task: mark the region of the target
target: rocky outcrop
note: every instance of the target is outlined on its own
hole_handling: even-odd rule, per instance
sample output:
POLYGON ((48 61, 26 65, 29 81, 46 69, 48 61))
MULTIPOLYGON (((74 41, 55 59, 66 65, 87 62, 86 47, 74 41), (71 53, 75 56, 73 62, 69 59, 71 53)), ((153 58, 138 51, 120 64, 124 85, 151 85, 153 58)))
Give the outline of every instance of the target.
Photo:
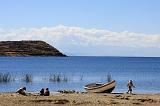
POLYGON ((67 55, 63 54, 58 50, 52 46, 47 43, 43 41, 32 41, 28 40, 30 41, 1 41, 0 44, 0 56, 65 56, 67 55))

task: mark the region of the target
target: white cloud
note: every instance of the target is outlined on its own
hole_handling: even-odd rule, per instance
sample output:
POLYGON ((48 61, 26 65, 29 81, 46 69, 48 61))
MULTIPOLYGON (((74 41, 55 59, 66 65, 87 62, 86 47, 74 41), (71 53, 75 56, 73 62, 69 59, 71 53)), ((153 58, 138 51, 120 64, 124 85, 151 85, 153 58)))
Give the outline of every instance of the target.
POLYGON ((156 48, 160 48, 160 34, 147 34, 128 32, 127 31, 121 32, 115 32, 105 29, 94 29, 96 28, 89 29, 78 27, 70 27, 62 25, 58 25, 60 26, 51 27, 33 28, 29 28, 9 29, 4 29, 0 28, 0 40, 43 40, 48 42, 52 42, 53 44, 70 45, 79 45, 86 46, 90 45, 99 46, 114 46, 127 47, 144 48, 148 48, 152 47, 156 48))

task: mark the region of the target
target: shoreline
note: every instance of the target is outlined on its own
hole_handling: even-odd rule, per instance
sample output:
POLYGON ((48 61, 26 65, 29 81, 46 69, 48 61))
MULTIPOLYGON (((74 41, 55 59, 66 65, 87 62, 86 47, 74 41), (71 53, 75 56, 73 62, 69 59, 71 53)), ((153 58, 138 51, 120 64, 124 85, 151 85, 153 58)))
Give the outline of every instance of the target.
MULTIPOLYGON (((63 89, 65 90, 51 91, 50 92, 52 95, 61 93, 64 94, 75 94, 73 93, 82 94, 93 94, 86 91, 81 91, 71 90, 67 90, 63 89)), ((160 95, 160 92, 134 92, 130 94, 131 93, 121 92, 113 92, 109 93, 103 93, 106 94, 116 94, 114 95, 121 94, 126 94, 135 95, 133 94, 140 95, 160 95)), ((3 91, 5 92, 1 91, 0 90, 0 94, 7 94, 16 93, 16 91, 5 91, 7 92, 3 91)), ((28 91, 25 93, 30 94, 39 94, 39 91, 28 91)), ((102 93, 94 93, 97 94, 104 94, 102 93)))
MULTIPOLYGON (((74 93, 89 93, 87 91, 83 91, 69 90, 60 90, 56 91, 50 91, 51 94, 64 93, 64 94, 69 93, 67 94, 74 93)), ((146 94, 144 95, 150 94, 148 95, 153 94, 160 94, 160 92, 134 92, 131 94, 146 94)), ((110 93, 107 94, 129 94, 131 93, 121 92, 114 92, 110 93)), ((2 93, 16 93, 16 91, 10 91, 12 92, 8 91, 0 91, 0 95, 2 93)), ((28 91, 26 93, 33 94, 37 94, 40 92, 38 91, 28 91)), ((104 93, 99 93, 102 94, 104 93)), ((97 94, 97 93, 96 92, 96 94, 97 94)))
POLYGON ((134 105, 143 106, 159 106, 160 102, 160 94, 134 94, 116 93, 110 93, 112 94, 104 93, 91 93, 83 92, 65 93, 52 93, 52 91, 50 96, 40 96, 36 93, 30 93, 26 96, 21 95, 13 92, 8 92, 4 93, 0 92, 0 106, 15 106, 13 105, 20 106, 26 106, 30 105, 35 106, 53 106, 51 105, 60 106, 62 105, 67 106, 71 106, 69 105, 76 106, 107 106, 136 106, 134 105))
MULTIPOLYGON (((57 93, 68 94, 79 93, 86 94, 86 93, 90 94, 90 93, 86 91, 81 91, 71 90, 67 90, 63 89, 65 90, 51 91, 49 92, 52 94, 59 94, 57 93)), ((159 94, 160 96, 160 92, 135 92, 131 93, 132 94, 134 95, 135 94, 142 95, 140 94, 145 95, 155 95, 159 94)), ((112 92, 110 93, 103 93, 106 94, 131 94, 130 93, 123 92, 112 92)), ((9 91, 5 91, 7 92, 3 91, 5 92, 1 91, 0 90, 0 94, 5 94, 16 93, 16 91, 10 91, 12 92, 9 91)), ((34 92, 36 91, 28 91, 25 93, 32 94, 37 94, 40 92, 38 91, 34 92)), ((94 93, 97 94, 104 94, 102 93, 94 93)))

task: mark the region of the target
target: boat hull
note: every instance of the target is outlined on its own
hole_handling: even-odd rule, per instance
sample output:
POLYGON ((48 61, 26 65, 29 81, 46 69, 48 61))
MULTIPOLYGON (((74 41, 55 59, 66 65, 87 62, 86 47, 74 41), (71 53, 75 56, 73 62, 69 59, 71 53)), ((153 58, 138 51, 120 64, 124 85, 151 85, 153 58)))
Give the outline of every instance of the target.
POLYGON ((97 85, 95 84, 89 84, 84 87, 87 92, 101 93, 111 93, 114 89, 116 84, 115 80, 113 81, 111 81, 111 82, 99 85, 97 83, 98 86, 94 86, 97 85), (95 85, 93 86, 91 85, 95 85))
POLYGON ((106 90, 100 93, 111 93, 114 89, 116 87, 112 87, 112 88, 106 90))

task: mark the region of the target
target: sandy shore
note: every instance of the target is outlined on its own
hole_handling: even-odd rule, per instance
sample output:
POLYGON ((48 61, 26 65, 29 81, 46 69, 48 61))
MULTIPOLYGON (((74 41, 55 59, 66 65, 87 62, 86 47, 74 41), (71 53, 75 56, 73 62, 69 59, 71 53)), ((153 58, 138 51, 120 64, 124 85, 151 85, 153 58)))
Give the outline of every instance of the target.
POLYGON ((103 93, 99 94, 93 93, 68 93, 70 94, 62 93, 52 94, 52 95, 47 97, 36 95, 38 94, 30 94, 27 96, 20 95, 15 93, 0 93, 0 106, 59 106, 63 105, 64 106, 136 106, 134 105, 143 106, 160 106, 160 94, 109 94, 103 93))

